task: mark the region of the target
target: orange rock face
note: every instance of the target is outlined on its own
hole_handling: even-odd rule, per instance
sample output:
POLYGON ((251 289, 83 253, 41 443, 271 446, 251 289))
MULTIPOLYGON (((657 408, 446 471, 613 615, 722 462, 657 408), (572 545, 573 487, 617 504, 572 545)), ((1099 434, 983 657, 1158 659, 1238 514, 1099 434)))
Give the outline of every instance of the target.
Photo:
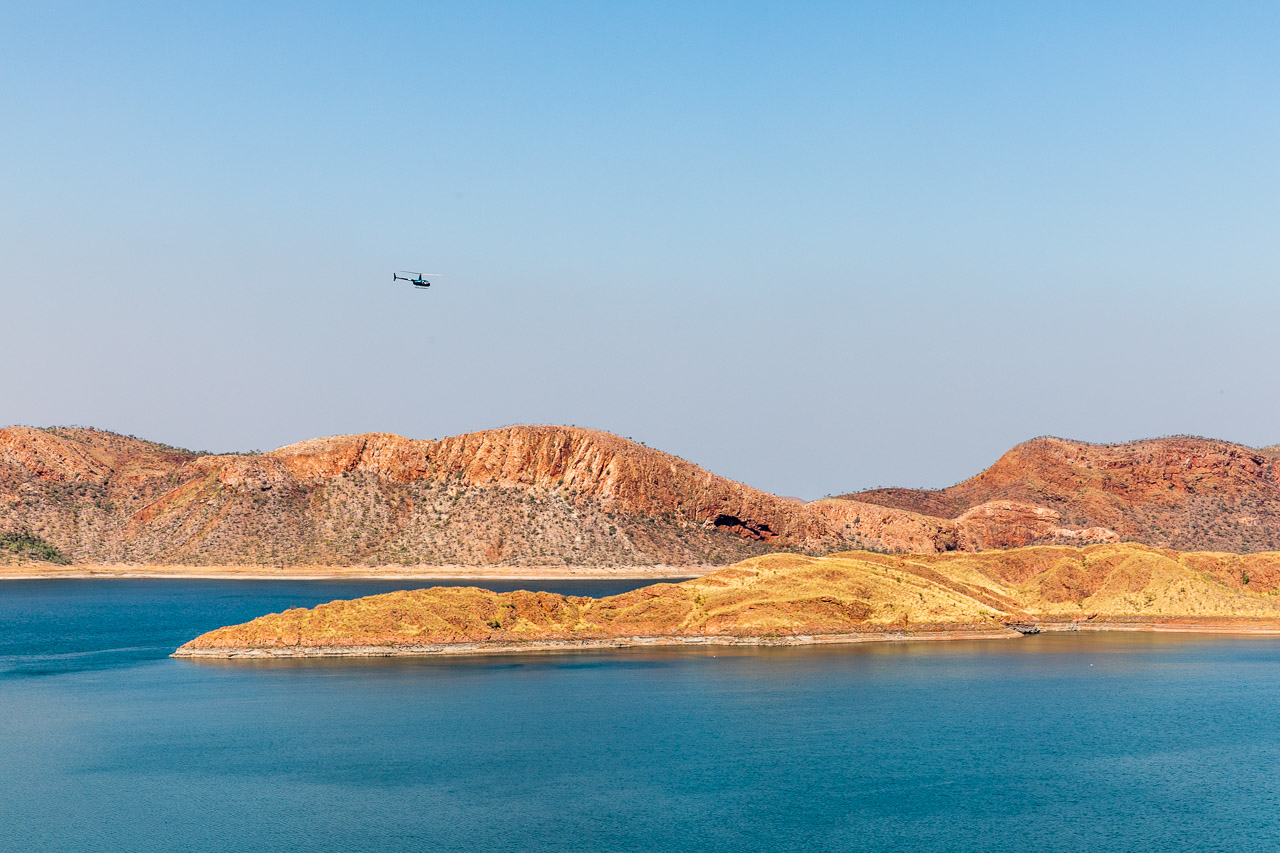
POLYGON ((1221 441, 1193 438, 1156 439, 1116 445, 1093 445, 1043 437, 1015 447, 984 472, 951 488, 939 490, 884 489, 847 495, 851 499, 959 519, 992 501, 1010 501, 1059 513, 1062 527, 1079 530, 1094 528, 1111 531, 1121 539, 1183 549, 1206 548, 1243 552, 1280 549, 1280 461, 1271 449, 1257 450, 1221 441))
POLYGON ((1219 442, 1177 439, 1101 447, 1042 438, 1016 448, 980 476, 942 491, 881 490, 805 504, 734 482, 680 459, 606 433, 570 427, 519 426, 435 440, 414 440, 382 433, 313 439, 257 455, 201 455, 95 430, 0 429, 0 530, 29 529, 78 562, 269 564, 592 565, 719 565, 784 548, 815 554, 858 548, 919 553, 1126 540, 1179 548, 1254 551, 1280 548, 1280 490, 1276 482, 1277 455, 1219 442))
POLYGON ((968 510, 957 518, 958 536, 962 550, 973 551, 1016 548, 1038 543, 1076 544, 1119 541, 1119 537, 1115 532, 1103 527, 1076 529, 1062 527, 1062 514, 1054 510, 1013 501, 988 501, 968 510))
POLYGON ((933 551, 956 547, 955 524, 900 510, 836 500, 811 504, 778 497, 718 476, 688 462, 607 433, 577 428, 532 426, 498 429, 432 441, 373 434, 313 439, 258 455, 196 456, 97 431, 0 430, 0 481, 26 496, 0 505, 0 524, 31 529, 80 561, 271 563, 422 563, 465 566, 494 564, 717 565, 781 548, 826 552, 853 547, 933 551), (75 481, 74 489, 53 486, 75 481))
POLYGON ((39 430, 17 427, 13 427, 0 431, 0 453, 6 461, 23 468, 35 478, 58 481, 70 479, 101 476, 108 470, 86 456, 79 447, 39 430))

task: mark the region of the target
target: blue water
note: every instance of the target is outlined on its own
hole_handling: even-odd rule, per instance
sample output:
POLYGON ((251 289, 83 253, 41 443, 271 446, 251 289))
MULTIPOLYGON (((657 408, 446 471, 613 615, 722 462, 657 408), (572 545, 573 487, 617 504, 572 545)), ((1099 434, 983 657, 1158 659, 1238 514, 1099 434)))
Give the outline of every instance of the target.
MULTIPOLYGON (((1166 635, 1053 635, 1011 640, 752 650, 637 650, 501 657, 318 662, 196 662, 168 659, 171 649, 202 630, 285 607, 380 591, 396 584, 111 580, 0 583, 0 850, 612 851, 1280 850, 1280 640, 1166 635)), ((556 591, 606 595, 625 583, 541 584, 556 591)))

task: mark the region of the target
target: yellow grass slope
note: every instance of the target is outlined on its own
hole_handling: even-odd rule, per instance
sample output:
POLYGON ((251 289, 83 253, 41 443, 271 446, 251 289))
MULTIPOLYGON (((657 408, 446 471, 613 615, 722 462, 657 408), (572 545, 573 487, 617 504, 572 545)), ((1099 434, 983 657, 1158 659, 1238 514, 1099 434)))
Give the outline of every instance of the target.
POLYGON ((1241 555, 1216 553, 1186 553, 1131 544, 1106 544, 1082 548, 1036 547, 976 554, 930 555, 904 558, 910 563, 931 566, 955 578, 964 573, 989 579, 1030 615, 1049 620, 1090 618, 1108 621, 1194 620, 1199 619, 1280 619, 1280 552, 1241 555))
POLYGON ((179 655, 223 651, 395 648, 449 644, 509 644, 602 640, 636 637, 783 637, 900 631, 999 630, 1012 623, 1071 621, 1280 625, 1280 554, 1229 555, 1181 553, 1122 543, 1081 548, 1039 547, 996 552, 899 557, 857 551, 821 558, 779 554, 756 558, 680 584, 659 584, 601 599, 530 592, 497 593, 471 587, 446 587, 392 593, 274 614, 204 634, 179 650, 179 655))

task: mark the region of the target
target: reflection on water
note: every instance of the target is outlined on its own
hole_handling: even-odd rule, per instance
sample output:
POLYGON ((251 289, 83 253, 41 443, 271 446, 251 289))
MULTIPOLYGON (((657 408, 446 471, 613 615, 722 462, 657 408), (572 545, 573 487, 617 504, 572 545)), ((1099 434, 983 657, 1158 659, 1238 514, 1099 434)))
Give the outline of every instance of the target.
POLYGON ((1043 635, 1006 641, 904 642, 855 646, 637 649, 489 657, 259 662, 177 661, 163 655, 196 632, 282 607, 365 593, 274 582, 253 590, 243 582, 101 582, 68 589, 0 587, 0 831, 0 850, 293 849, 359 851, 404 850, 1266 850, 1280 845, 1280 642, 1274 638, 1154 634, 1043 635))

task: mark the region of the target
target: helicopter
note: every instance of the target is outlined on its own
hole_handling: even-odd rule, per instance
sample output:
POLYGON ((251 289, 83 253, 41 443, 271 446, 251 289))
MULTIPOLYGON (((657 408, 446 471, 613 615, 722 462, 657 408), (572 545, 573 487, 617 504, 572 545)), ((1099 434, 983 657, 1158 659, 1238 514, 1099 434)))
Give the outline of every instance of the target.
POLYGON ((425 276, 437 277, 437 274, 426 274, 411 271, 401 270, 405 275, 393 273, 393 282, 399 280, 403 280, 411 282, 415 288, 425 288, 430 287, 431 283, 425 276))

